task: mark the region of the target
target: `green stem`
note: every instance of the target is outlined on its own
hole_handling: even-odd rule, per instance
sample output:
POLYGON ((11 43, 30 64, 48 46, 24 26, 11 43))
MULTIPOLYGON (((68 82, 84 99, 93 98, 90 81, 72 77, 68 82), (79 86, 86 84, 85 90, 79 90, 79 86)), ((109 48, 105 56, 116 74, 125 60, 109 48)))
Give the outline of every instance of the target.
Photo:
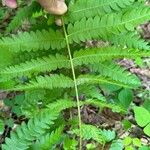
POLYGON ((104 150, 105 146, 105 142, 102 146, 102 150, 104 150))
POLYGON ((79 140, 79 150, 82 150, 82 138, 81 127, 82 123, 81 119, 80 106, 80 102, 79 97, 77 84, 75 71, 74 67, 73 60, 71 53, 71 51, 70 47, 67 33, 63 19, 62 17, 63 27, 63 28, 65 36, 67 47, 70 61, 72 72, 74 83, 75 90, 76 96, 77 105, 78 113, 79 127, 79 137, 80 135, 79 140))

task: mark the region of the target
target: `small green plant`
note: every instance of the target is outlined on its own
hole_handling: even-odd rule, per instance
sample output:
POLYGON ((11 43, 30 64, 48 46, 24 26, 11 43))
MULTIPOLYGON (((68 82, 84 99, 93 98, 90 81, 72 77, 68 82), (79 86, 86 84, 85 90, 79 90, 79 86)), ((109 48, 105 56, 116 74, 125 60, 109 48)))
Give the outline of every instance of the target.
POLYGON ((125 150, 132 150, 133 149, 134 150, 135 146, 137 148, 141 147, 142 144, 141 143, 140 139, 136 138, 126 137, 123 141, 124 147, 125 145, 125 150))
MULTIPOLYGON (((94 145, 85 145, 88 147, 93 147, 104 148, 105 144, 112 141, 116 136, 115 131, 104 130, 91 124, 85 124, 82 120, 81 108, 85 106, 91 105, 101 109, 105 107, 109 108, 116 112, 125 113, 129 106, 133 98, 132 89, 136 89, 140 87, 141 83, 137 76, 130 73, 116 63, 116 60, 124 58, 136 60, 134 59, 150 56, 149 46, 147 42, 141 38, 136 27, 150 19, 150 7, 144 5, 143 1, 138 3, 136 0, 75 0, 70 0, 66 1, 68 5, 68 12, 61 16, 51 15, 42 10, 39 4, 33 0, 29 5, 19 9, 17 13, 8 26, 5 33, 16 31, 24 20, 28 18, 31 23, 29 31, 9 36, 3 36, 0 40, 0 88, 7 91, 17 91, 25 96, 19 104, 16 98, 9 101, 14 101, 11 106, 14 113, 19 116, 24 114, 28 120, 24 122, 13 131, 11 132, 10 137, 5 138, 5 142, 2 146, 2 150, 40 150, 57 149, 58 144, 60 149, 71 150, 77 149, 79 150, 83 149, 83 140, 90 142, 94 145), (102 91, 113 92, 117 90, 119 103, 111 99, 102 91), (106 44, 87 46, 86 42, 94 40, 101 41, 106 44)), ((135 112, 137 122, 143 127, 145 127, 145 133, 149 135, 149 122, 141 120, 137 106, 135 112)), ((116 146, 120 145, 120 149, 123 148, 118 140, 117 143, 113 143, 110 150, 117 150, 116 146)))
POLYGON ((22 93, 21 95, 17 95, 15 98, 11 99, 5 99, 4 101, 5 105, 11 108, 11 112, 15 114, 17 114, 15 115, 19 117, 23 115, 21 109, 22 104, 24 100, 24 96, 22 93))
POLYGON ((140 127, 144 127, 144 133, 149 136, 150 136, 150 112, 143 107, 135 107, 134 110, 135 115, 135 119, 137 123, 140 127))
POLYGON ((142 144, 142 141, 138 138, 133 138, 128 136, 126 137, 122 140, 121 139, 115 140, 113 141, 110 147, 110 150, 123 150, 121 149, 128 150, 136 150, 134 149, 143 150, 149 150, 149 147, 142 144))

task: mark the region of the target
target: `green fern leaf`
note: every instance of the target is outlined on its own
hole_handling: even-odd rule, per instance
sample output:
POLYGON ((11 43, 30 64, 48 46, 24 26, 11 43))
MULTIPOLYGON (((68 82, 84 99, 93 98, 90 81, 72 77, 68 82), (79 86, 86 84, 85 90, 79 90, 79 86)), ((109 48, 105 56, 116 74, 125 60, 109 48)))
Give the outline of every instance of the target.
MULTIPOLYGON (((63 88, 72 88, 74 87, 74 83, 72 79, 68 77, 61 74, 62 75, 58 75, 57 74, 53 75, 47 76, 42 76, 36 77, 36 80, 32 80, 24 85, 19 85, 11 89, 7 89, 10 90, 16 90, 20 91, 25 90, 38 89, 42 88, 46 89, 63 88)), ((99 75, 98 76, 92 75, 82 75, 78 77, 77 82, 78 85, 89 84, 110 84, 115 85, 126 88, 136 88, 139 86, 137 85, 131 84, 127 84, 122 82, 116 81, 109 78, 103 77, 99 75)))
POLYGON ((62 88, 67 88, 74 87, 74 83, 72 79, 61 74, 60 75, 54 74, 56 75, 52 75, 48 76, 49 75, 44 76, 40 76, 36 77, 36 80, 32 80, 28 83, 25 85, 20 85, 16 86, 13 90, 27 90, 36 89, 43 88, 47 89, 62 88))
POLYGON ((47 106, 48 108, 55 111, 56 109, 56 111, 59 110, 66 109, 67 108, 76 107, 76 102, 71 101, 73 100, 65 99, 60 99, 55 102, 51 103, 48 105, 47 106))
MULTIPOLYGON (((81 134, 83 139, 87 140, 91 140, 92 139, 96 141, 101 144, 104 144, 105 142, 105 136, 103 136, 102 131, 103 130, 99 129, 96 127, 92 125, 90 125, 82 124, 81 129, 81 133, 83 134, 81 134)), ((74 129, 70 132, 73 134, 79 135, 79 129, 74 129)))
POLYGON ((8 81, 2 79, 2 81, 0 77, 0 79, 0 89, 4 89, 2 90, 7 89, 13 88, 16 84, 16 81, 12 80, 8 80, 8 81))
POLYGON ((17 13, 6 29, 7 32, 10 32, 19 27, 22 23, 22 21, 23 21, 28 18, 31 17, 34 12, 36 12, 40 11, 41 8, 38 3, 34 2, 29 6, 28 6, 21 8, 17 11, 17 13))
MULTIPOLYGON (((137 57, 147 57, 147 56, 150 56, 150 52, 148 51, 133 50, 128 50, 128 49, 115 48, 115 47, 101 47, 101 48, 92 48, 92 49, 79 50, 74 53, 73 62, 74 63, 74 66, 89 65, 89 64, 100 63, 106 61, 106 60, 117 59, 117 58, 137 58, 137 57)), ((8 67, 8 68, 4 69, 0 72, 1 80, 3 79, 4 82, 6 80, 17 76, 21 76, 25 74, 27 75, 34 72, 40 72, 40 71, 51 71, 51 70, 56 70, 57 68, 70 68, 70 61, 65 56, 59 55, 55 57, 54 56, 50 56, 49 58, 46 58, 44 59, 31 60, 33 60, 14 67, 14 66, 8 67), (50 66, 49 64, 51 64, 50 66)), ((46 83, 49 78, 47 75, 45 82, 42 81, 41 83, 40 80, 42 80, 44 77, 39 77, 37 80, 39 82, 40 87, 50 88, 50 89, 53 87, 46 86, 46 83), (43 82, 45 85, 44 86, 40 84, 43 82)), ((113 71, 110 72, 111 69, 111 66, 109 66, 110 68, 107 67, 110 73, 107 74, 107 76, 113 77, 113 81, 115 79, 115 80, 120 82, 120 79, 117 79, 116 76, 112 76, 112 74, 114 74, 113 71)), ((26 87, 38 88, 38 84, 35 84, 36 83, 36 81, 33 81, 33 83, 30 83, 26 85, 26 87), (34 83, 34 86, 32 85, 34 83)), ((139 85, 139 83, 138 80, 136 80, 132 78, 130 85, 139 85), (134 83, 135 80, 136 82, 134 83), (133 81, 133 84, 132 81, 133 81)), ((117 67, 114 66, 112 66, 113 70, 115 68, 115 71, 114 72, 119 73, 122 76, 122 71, 119 72, 119 67, 117 71, 117 67)), ((107 69, 105 68, 105 70, 103 69, 103 73, 105 73, 104 75, 106 76, 107 71, 105 71, 107 69)), ((126 78, 123 79, 122 81, 126 84, 128 84, 127 81, 125 81, 126 78)))
POLYGON ((11 134, 11 138, 6 138, 5 143, 2 147, 3 150, 8 150, 12 149, 17 150, 24 150, 29 148, 29 147, 35 139, 42 137, 40 136, 46 133, 46 130, 44 129, 48 129, 50 124, 51 126, 54 122, 53 121, 57 119, 58 115, 58 113, 54 112, 53 113, 47 110, 45 111, 44 111, 39 115, 35 118, 30 120, 28 123, 29 124, 22 123, 22 125, 16 129, 16 132, 11 134))
POLYGON ((46 150, 51 149, 56 145, 57 145, 60 140, 61 140, 62 136, 62 134, 64 127, 62 127, 64 126, 60 127, 51 133, 49 134, 43 135, 45 136, 40 137, 40 139, 36 141, 34 145, 32 146, 33 150, 46 150))
POLYGON ((150 51, 146 51, 131 49, 124 49, 117 47, 102 47, 100 48, 94 48, 76 51, 74 54, 74 59, 73 57, 74 64, 75 66, 84 64, 86 65, 96 63, 102 62, 108 60, 116 59, 121 58, 129 58, 133 59, 139 57, 146 57, 150 56, 150 51))
MULTIPOLYGON (((50 129, 50 125, 53 125, 55 120, 58 118, 60 112, 63 110, 74 106, 74 103, 72 103, 72 106, 70 101, 67 101, 69 103, 65 103, 65 105, 63 105, 64 103, 63 99, 61 102, 61 105, 64 107, 58 107, 57 109, 57 103, 53 104, 53 107, 55 104, 55 110, 54 110, 51 108, 42 110, 40 113, 33 118, 29 120, 30 121, 26 124, 24 123, 23 122, 21 126, 17 128, 15 132, 11 132, 11 134, 10 138, 6 138, 5 142, 6 143, 2 145, 2 149, 5 150, 11 150, 9 149, 18 150, 24 150, 28 149, 31 144, 32 146, 32 142, 33 142, 36 140, 42 138, 40 137, 44 135, 48 132, 47 131, 46 129, 50 129), (68 104, 70 105, 67 105, 68 104)), ((66 100, 64 101, 66 102, 66 100)))
POLYGON ((111 78, 113 80, 121 82, 126 84, 136 86, 134 87, 138 86, 137 87, 141 85, 140 80, 134 75, 124 70, 126 69, 122 68, 118 65, 114 64, 110 62, 106 62, 97 64, 91 66, 91 70, 95 72, 97 72, 102 76, 111 78))
POLYGON ((12 64, 14 56, 14 53, 7 50, 1 49, 0 52, 0 69, 7 67, 7 66, 12 64))
POLYGON ((69 60, 64 56, 62 55, 56 54, 56 56, 53 56, 51 55, 47 57, 40 58, 34 59, 36 60, 32 59, 31 61, 28 61, 24 63, 19 64, 19 65, 7 67, 7 68, 1 71, 0 72, 1 75, 5 78, 7 78, 7 76, 12 78, 18 76, 28 75, 29 74, 41 72, 50 71, 63 68, 70 68, 69 60))
MULTIPOLYGON (((28 61, 15 66, 10 66, 1 70, 0 72, 1 78, 2 79, 6 80, 15 77, 20 77, 24 75, 29 75, 33 73, 37 73, 41 72, 50 71, 62 68, 70 68, 70 62, 65 56, 56 54, 58 55, 54 56, 51 55, 48 57, 39 58, 34 60, 28 61)), ((144 57, 150 56, 150 52, 149 51, 145 51, 131 50, 119 48, 111 47, 103 47, 99 48, 96 48, 81 50, 75 52, 74 55, 73 62, 75 67, 77 66, 86 65, 103 62, 103 61, 108 60, 120 58, 131 58, 144 57)))
MULTIPOLYGON (((25 52, 27 51, 18 53, 12 53, 14 54, 13 63, 12 61, 11 65, 18 65, 22 63, 25 63, 27 61, 31 61, 32 59, 36 59, 41 58, 47 56, 51 55, 50 54, 50 52, 48 51, 46 51, 42 50, 44 51, 40 51, 36 52, 38 51, 25 52)), ((5 57, 4 54, 3 57, 5 57)), ((8 51, 11 52, 13 51, 8 51)), ((53 54, 53 51, 52 52, 53 54)))
POLYGON ((114 11, 120 11, 121 9, 126 7, 130 5, 135 1, 133 0, 124 0, 126 1, 118 0, 78 0, 72 5, 71 3, 68 9, 69 11, 67 15, 65 17, 66 20, 72 22, 82 19, 84 17, 88 17, 86 18, 92 17, 96 15, 100 15, 101 16, 105 14, 106 13, 110 13, 114 11))
POLYGON ((80 75, 77 79, 77 83, 78 85, 87 84, 103 84, 101 85, 105 84, 109 84, 118 86, 126 88, 132 88, 130 89, 134 88, 136 88, 140 85, 129 84, 131 83, 128 84, 121 82, 113 80, 109 78, 104 77, 99 75, 95 76, 97 75, 80 75))
POLYGON ((140 7, 126 11, 126 13, 116 13, 118 14, 113 13, 102 16, 103 17, 96 16, 93 18, 87 18, 89 19, 83 18, 82 20, 78 21, 73 24, 69 24, 68 27, 67 32, 68 30, 68 38, 70 43, 77 42, 75 43, 79 43, 81 41, 85 42, 87 40, 94 39, 98 39, 99 37, 105 40, 109 38, 110 36, 114 35, 118 35, 122 32, 129 31, 133 31, 136 26, 140 24, 145 22, 145 21, 149 20, 150 14, 150 8, 141 6, 142 7, 140 7))
POLYGON ((26 91, 24 95, 24 100, 21 105, 21 108, 22 114, 28 118, 32 118, 39 113, 40 109, 38 103, 39 101, 42 102, 46 99, 46 90, 42 89, 38 90, 40 89, 36 90, 34 90, 26 91))
POLYGON ((63 147, 62 149, 65 150, 76 150, 77 148, 78 143, 77 139, 69 137, 67 134, 64 138, 63 147))
POLYGON ((90 99, 88 100, 84 101, 86 102, 82 102, 86 105, 92 105, 96 107, 99 107, 100 109, 103 108, 109 108, 116 112, 126 113, 126 110, 121 106, 116 104, 110 103, 95 99, 90 99))
POLYGON ((1 39, 0 42, 0 48, 2 49, 9 50, 14 52, 27 51, 29 52, 30 51, 47 50, 51 48, 54 49, 62 49, 60 48, 65 47, 66 44, 64 40, 63 34, 61 32, 57 31, 56 32, 51 29, 48 31, 44 30, 40 31, 36 31, 36 32, 31 31, 30 33, 27 32, 21 33, 17 35, 12 35, 12 37, 6 37, 1 39))
POLYGON ((113 36, 109 38, 109 41, 117 46, 125 47, 126 46, 129 48, 141 49, 148 50, 150 49, 150 45, 149 47, 148 42, 144 41, 146 40, 141 39, 139 35, 133 32, 128 32, 130 33, 126 32, 128 33, 122 33, 119 35, 113 35, 113 36))
MULTIPOLYGON (((86 84, 88 85, 84 84, 86 85, 82 85, 78 87, 79 95, 84 96, 86 97, 84 98, 94 98, 104 101, 106 101, 106 98, 100 93, 100 89, 94 86, 95 85, 90 85, 86 84)), ((72 95, 75 95, 74 90, 72 95)))

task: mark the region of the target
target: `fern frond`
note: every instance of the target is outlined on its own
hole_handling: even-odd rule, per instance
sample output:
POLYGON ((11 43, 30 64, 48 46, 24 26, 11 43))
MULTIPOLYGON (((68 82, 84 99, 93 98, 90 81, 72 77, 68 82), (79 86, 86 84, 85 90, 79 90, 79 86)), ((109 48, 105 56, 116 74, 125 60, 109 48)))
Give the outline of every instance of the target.
POLYGON ((65 99, 60 99, 55 102, 48 104, 47 107, 52 110, 56 111, 68 108, 75 107, 76 107, 76 102, 71 101, 73 100, 65 99))
MULTIPOLYGON (((18 53, 12 53, 16 55, 14 55, 13 63, 10 65, 18 65, 22 63, 25 63, 27 61, 31 61, 32 59, 36 59, 41 58, 47 56, 48 56, 52 53, 51 52, 53 53, 53 51, 49 52, 51 51, 46 51, 42 50, 44 51, 37 51, 39 52, 35 51, 27 52, 26 51, 18 53)), ((10 52, 12 52, 11 50, 10 52)))
POLYGON ((142 7, 135 8, 125 12, 127 13, 113 13, 102 16, 103 17, 96 16, 93 18, 87 18, 89 19, 83 18, 82 20, 78 21, 73 24, 69 24, 68 27, 67 32, 68 30, 68 38, 70 43, 76 42, 77 43, 81 42, 81 41, 85 42, 87 40, 94 39, 98 39, 99 37, 105 40, 109 38, 109 36, 114 35, 118 35, 122 32, 129 31, 133 31, 136 26, 140 24, 145 22, 145 21, 149 20, 150 14, 150 8, 148 7, 142 7))
POLYGON ((58 144, 58 143, 61 139, 62 138, 62 134, 64 127, 62 126, 56 129, 56 130, 49 134, 43 135, 45 136, 40 137, 40 139, 36 141, 34 145, 32 146, 33 150, 46 150, 54 148, 54 146, 58 144))
POLYGON ((84 17, 92 17, 96 15, 100 15, 101 16, 107 13, 110 13, 114 11, 120 11, 121 9, 126 7, 130 5, 135 1, 133 0, 124 0, 126 1, 118 0, 78 0, 72 5, 71 3, 68 9, 69 11, 67 15, 65 17, 66 21, 73 22, 82 19, 84 17))
MULTIPOLYGON (((52 104, 50 105, 58 109, 59 109, 58 106, 59 108, 58 104, 59 106, 61 100, 60 99, 64 93, 65 89, 55 89, 51 90, 39 89, 35 89, 37 90, 33 90, 25 91, 25 98, 21 105, 21 108, 22 114, 28 118, 33 118, 36 114, 37 116, 40 111, 41 111, 41 107, 39 107, 39 102, 44 106, 50 103, 55 102, 58 98, 60 101, 58 102, 57 103, 57 107, 55 103, 52 104), (54 105, 55 104, 55 107, 54 105)), ((65 101, 65 105, 62 105, 64 106, 66 105, 69 106, 70 101, 65 101)))
MULTIPOLYGON (((74 55, 73 62, 75 67, 77 66, 86 65, 103 62, 103 61, 120 58, 130 58, 145 57, 150 56, 150 52, 149 51, 131 50, 126 49, 111 47, 103 47, 99 48, 96 48, 81 50, 75 52, 74 55)), ((10 66, 0 71, 1 78, 3 78, 7 79, 12 78, 18 76, 26 75, 39 72, 46 71, 50 71, 62 68, 70 68, 70 62, 66 57, 62 55, 58 55, 54 56, 50 55, 49 57, 45 57, 31 60, 21 64, 14 66, 10 66)))
POLYGON ((129 58, 133 59, 139 57, 146 57, 150 56, 150 51, 137 50, 133 49, 124 49, 117 47, 103 47, 99 48, 83 49, 75 52, 74 55, 73 61, 75 66, 84 64, 86 65, 101 62, 108 60, 116 59, 121 58, 129 58))
POLYGON ((43 76, 39 76, 35 78, 37 79, 33 80, 32 80, 28 83, 24 85, 19 85, 17 86, 13 89, 10 90, 26 90, 37 89, 42 88, 47 89, 62 88, 67 88, 74 87, 74 83, 72 79, 68 77, 61 74, 60 75, 54 74, 56 75, 52 75, 48 76, 49 75, 43 76))
POLYGON ((129 83, 130 84, 128 84, 121 82, 113 80, 109 78, 104 77, 99 75, 80 75, 77 79, 77 83, 78 85, 89 84, 107 84, 114 85, 126 88, 132 88, 130 89, 135 88, 139 87, 137 86, 139 85, 134 85, 133 83, 133 85, 129 83))
POLYGON ((50 55, 51 56, 41 58, 33 59, 30 61, 28 61, 24 63, 19 64, 19 65, 7 67, 7 68, 1 71, 0 70, 0 74, 6 78, 8 76, 12 78, 18 76, 28 75, 29 74, 41 72, 50 71, 62 68, 70 68, 69 61, 66 57, 62 55, 56 54, 56 56, 50 55))
POLYGON ((61 149, 66 150, 77 150, 78 148, 77 147, 78 143, 77 139, 70 137, 67 135, 65 135, 64 138, 63 144, 63 148, 61 149))
POLYGON ((95 99, 89 99, 83 102, 85 105, 92 105, 96 107, 99 107, 100 109, 103 108, 109 108, 116 112, 126 113, 126 110, 121 106, 116 104, 110 103, 103 101, 95 99))
MULTIPOLYGON (((81 85, 78 87, 79 95, 84 96, 85 96, 86 100, 88 98, 94 98, 104 101, 106 101, 106 98, 100 93, 100 89, 94 86, 95 85, 90 85, 86 84, 88 85, 84 84, 86 85, 81 85)), ((74 94, 74 91, 73 92, 74 94)))
MULTIPOLYGON (((129 58, 146 57, 150 56, 150 52, 148 51, 143 51, 131 49, 126 49, 111 47, 103 47, 99 48, 94 48, 76 51, 74 54, 73 61, 75 67, 77 66, 93 64, 96 63, 96 64, 104 61, 109 60, 121 58, 129 58)), ((55 55, 57 56, 49 56, 48 58, 46 57, 40 59, 28 61, 19 65, 13 66, 8 67, 0 71, 1 79, 7 80, 8 79, 18 76, 26 75, 38 72, 46 71, 50 71, 55 70, 61 68, 70 68, 70 62, 65 56, 59 55, 55 55)), ((111 74, 109 74, 109 77, 113 75, 111 74)), ((115 71, 117 71, 118 72, 116 67, 115 71)), ((121 74, 121 73, 122 72, 118 73, 121 74)), ((112 78, 115 79, 115 77, 112 78)), ((109 70, 111 69, 110 67, 109 70)))
POLYGON ((2 90, 7 89, 13 88, 16 84, 17 83, 13 80, 9 80, 7 81, 0 78, 0 89, 4 89, 2 90))
POLYGON ((6 66, 11 65, 12 61, 13 63, 14 53, 7 50, 1 49, 0 52, 0 70, 3 68, 8 67, 6 66))
POLYGON ((42 102, 46 99, 46 90, 42 89, 38 90, 40 89, 36 90, 26 91, 24 95, 25 95, 24 98, 24 100, 21 105, 21 110, 22 114, 28 118, 32 118, 37 114, 39 113, 40 109, 38 103, 39 101, 42 102))
POLYGON ((60 31, 56 31, 56 32, 51 29, 48 31, 44 30, 40 31, 37 30, 36 32, 31 31, 30 33, 27 32, 21 33, 17 35, 12 35, 12 37, 5 37, 1 39, 0 40, 0 48, 2 49, 9 50, 14 52, 27 51, 29 52, 30 51, 47 50, 51 48, 52 49, 60 49, 66 45, 63 35, 60 31))
MULTIPOLYGON (((91 140, 91 139, 96 141, 101 144, 104 144, 105 142, 105 136, 103 136, 102 131, 103 130, 99 129, 96 127, 92 125, 82 124, 81 128, 82 134, 81 134, 83 139, 87 140, 91 140)), ((74 129, 70 132, 77 135, 79 135, 79 129, 74 129)))
POLYGON ((6 138, 5 143, 2 147, 3 150, 8 150, 12 149, 17 150, 23 150, 28 149, 32 142, 38 138, 42 137, 40 136, 46 133, 46 129, 50 128, 49 126, 55 123, 53 121, 57 119, 58 115, 58 113, 54 112, 55 111, 51 112, 47 110, 45 111, 44 111, 35 118, 30 120, 28 123, 29 124, 22 123, 22 125, 21 126, 17 128, 15 134, 13 131, 10 138, 6 138))
POLYGON ((92 71, 100 73, 101 76, 108 77, 112 79, 113 80, 121 82, 126 84, 136 86, 134 87, 138 86, 137 87, 141 85, 140 80, 138 79, 139 78, 129 72, 125 71, 125 69, 120 67, 120 66, 110 62, 106 62, 97 64, 91 66, 91 69, 92 71))
MULTIPOLYGON (((54 74, 56 75, 44 76, 40 76, 36 77, 36 80, 30 80, 30 82, 25 84, 26 85, 18 85, 15 87, 11 89, 7 89, 10 90, 15 90, 20 91, 25 90, 38 89, 42 88, 46 89, 63 88, 70 88, 74 87, 74 83, 72 79, 68 77, 61 74, 60 75, 54 74)), ((122 82, 113 80, 109 78, 103 77, 99 75, 98 76, 92 75, 82 75, 77 78, 77 83, 78 85, 89 84, 110 84, 115 85, 126 88, 136 88, 139 86, 137 85, 124 83, 122 82)))
POLYGON ((2 145, 3 150, 11 150, 9 149, 18 150, 23 150, 28 149, 31 144, 32 146, 32 142, 33 142, 36 140, 42 138, 40 137, 44 135, 48 132, 47 131, 46 129, 50 129, 50 125, 53 125, 55 120, 58 118, 60 112, 63 110, 74 106, 74 104, 73 102, 71 106, 71 102, 65 104, 65 107, 64 105, 64 101, 60 101, 63 102, 60 104, 64 107, 58 107, 57 109, 57 103, 53 104, 53 107, 55 104, 55 110, 54 110, 51 108, 42 110, 41 113, 40 113, 33 118, 29 120, 30 121, 26 124, 24 123, 23 122, 21 126, 17 128, 15 132, 11 132, 11 134, 10 138, 6 138, 5 142, 6 143, 2 145), (68 104, 70 105, 67 105, 68 104))
POLYGON ((113 36, 109 38, 109 41, 117 46, 125 47, 125 46, 129 48, 141 49, 146 50, 150 50, 150 47, 146 41, 140 38, 140 35, 136 34, 133 32, 129 32, 125 33, 121 33, 120 35, 113 35, 113 36))
POLYGON ((17 12, 17 13, 10 23, 9 24, 7 28, 6 29, 7 32, 10 32, 19 27, 19 26, 23 23, 21 22, 28 18, 32 16, 33 13, 40 11, 40 7, 41 8, 39 4, 37 2, 33 2, 30 6, 26 6, 22 8, 20 8, 17 12))

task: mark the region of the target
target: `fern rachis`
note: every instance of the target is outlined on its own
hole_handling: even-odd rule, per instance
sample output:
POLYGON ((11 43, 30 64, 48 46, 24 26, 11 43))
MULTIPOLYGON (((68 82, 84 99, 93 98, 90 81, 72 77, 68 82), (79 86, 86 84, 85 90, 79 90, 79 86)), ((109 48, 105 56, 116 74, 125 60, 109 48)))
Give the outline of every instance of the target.
POLYGON ((62 19, 64 32, 67 46, 69 56, 70 60, 71 67, 72 71, 73 81, 74 79, 74 85, 76 97, 78 111, 78 115, 79 127, 80 140, 79 141, 79 150, 82 150, 82 142, 81 135, 82 137, 81 132, 81 127, 82 123, 81 116, 80 107, 80 103, 78 89, 76 78, 76 75, 74 67, 73 59, 71 53, 71 51, 68 38, 64 22, 63 17, 62 19))

